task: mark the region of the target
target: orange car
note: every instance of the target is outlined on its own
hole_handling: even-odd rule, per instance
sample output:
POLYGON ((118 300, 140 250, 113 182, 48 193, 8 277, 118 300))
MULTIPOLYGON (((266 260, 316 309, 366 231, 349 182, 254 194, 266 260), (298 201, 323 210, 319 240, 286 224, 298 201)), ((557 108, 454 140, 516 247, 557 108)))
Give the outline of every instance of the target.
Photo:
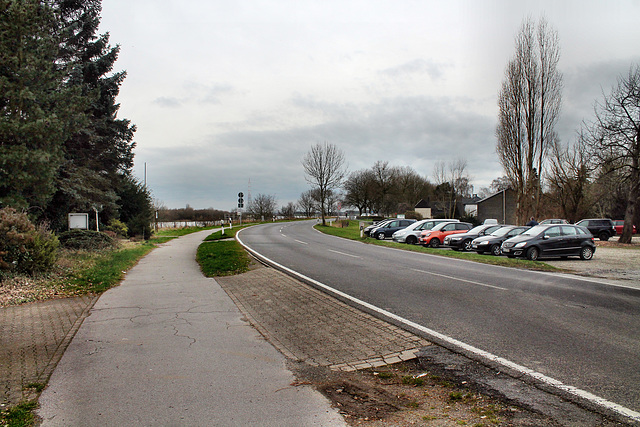
POLYGON ((447 235, 462 233, 469 231, 473 226, 472 224, 463 222, 448 222, 444 223, 440 223, 430 230, 426 230, 422 232, 419 238, 419 243, 423 246, 429 246, 433 248, 439 247, 442 243, 447 235))

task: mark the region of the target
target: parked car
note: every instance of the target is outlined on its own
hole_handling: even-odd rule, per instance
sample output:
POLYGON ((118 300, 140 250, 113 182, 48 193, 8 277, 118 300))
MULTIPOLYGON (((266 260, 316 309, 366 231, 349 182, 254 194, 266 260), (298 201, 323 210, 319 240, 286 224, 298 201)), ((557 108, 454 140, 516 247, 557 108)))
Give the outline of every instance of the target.
MULTIPOLYGON (((616 233, 620 235, 622 234, 624 225, 624 220, 614 220, 614 226, 616 230, 616 233)), ((635 225, 633 225, 632 232, 632 234, 637 234, 637 230, 635 225)))
POLYGON ((464 222, 450 222, 446 223, 442 223, 437 225, 430 230, 426 230, 422 232, 419 238, 419 243, 424 246, 429 246, 433 248, 439 247, 444 240, 446 236, 453 234, 464 233, 468 231, 473 227, 472 224, 464 222))
POLYGON ((588 229, 590 233, 594 236, 598 237, 602 241, 606 241, 617 233, 614 223, 611 219, 601 218, 595 219, 584 219, 575 224, 581 226, 588 229))
POLYGON ((497 256, 501 254, 501 246, 503 242, 509 238, 519 235, 531 227, 525 226, 516 226, 510 225, 501 227, 487 235, 481 236, 473 240, 471 246, 473 250, 480 254, 487 252, 489 252, 493 255, 497 256))
POLYGON ((532 261, 544 257, 558 257, 579 256, 584 260, 591 260, 596 250, 593 235, 584 227, 576 225, 567 224, 555 225, 541 225, 535 226, 517 236, 509 238, 502 243, 501 249, 503 254, 511 258, 516 257, 525 257, 532 261))
POLYGON ((540 225, 555 224, 568 224, 569 222, 565 219, 545 219, 539 223, 540 225))
POLYGON ((372 230, 381 226, 388 222, 393 220, 393 218, 389 219, 384 219, 377 222, 374 222, 374 224, 368 226, 363 229, 363 233, 367 236, 369 236, 371 231, 372 230))
POLYGON ((438 224, 445 222, 460 222, 456 219, 423 219, 425 220, 418 221, 403 229, 397 231, 393 233, 392 237, 394 241, 399 243, 416 244, 422 231, 431 229, 438 224))
POLYGON ((467 251, 471 250, 471 242, 476 238, 490 233, 502 227, 502 225, 488 224, 483 224, 473 228, 467 232, 459 234, 455 234, 445 237, 444 245, 450 247, 455 250, 460 250, 467 251))
POLYGON ((384 239, 393 235, 393 233, 410 225, 417 221, 414 219, 396 219, 391 221, 387 222, 379 227, 375 228, 370 231, 370 237, 374 237, 380 240, 384 240, 384 239))

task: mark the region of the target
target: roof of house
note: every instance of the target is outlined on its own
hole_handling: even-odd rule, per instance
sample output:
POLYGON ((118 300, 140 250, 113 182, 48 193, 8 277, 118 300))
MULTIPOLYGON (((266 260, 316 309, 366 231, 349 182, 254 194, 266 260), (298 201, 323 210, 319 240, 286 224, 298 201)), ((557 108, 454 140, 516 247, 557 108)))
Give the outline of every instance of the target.
POLYGON ((424 200, 425 199, 421 199, 415 206, 414 208, 429 208, 431 207, 429 202, 424 200))

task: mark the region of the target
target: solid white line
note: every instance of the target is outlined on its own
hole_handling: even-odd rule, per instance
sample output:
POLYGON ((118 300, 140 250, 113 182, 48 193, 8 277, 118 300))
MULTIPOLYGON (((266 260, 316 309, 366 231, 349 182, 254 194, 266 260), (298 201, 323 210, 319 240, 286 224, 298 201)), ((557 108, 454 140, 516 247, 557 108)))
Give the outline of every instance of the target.
POLYGON ((445 278, 451 279, 457 281, 464 282, 476 285, 502 290, 508 290, 507 288, 499 287, 500 286, 491 285, 483 283, 459 278, 442 274, 427 271, 416 269, 410 269, 417 272, 424 273, 445 278))
POLYGON ((358 256, 342 252, 328 249, 329 252, 333 252, 334 253, 351 257, 356 258, 360 258, 362 257, 358 256))
POLYGON ((491 361, 502 365, 568 393, 587 400, 595 404, 629 418, 637 422, 640 421, 640 413, 573 386, 566 385, 559 381, 526 367, 472 346, 401 317, 378 307, 328 286, 277 263, 245 245, 240 238, 240 234, 244 229, 236 233, 236 239, 248 251, 287 272, 341 297, 352 301, 357 304, 427 334, 464 350, 491 361))
POLYGON ((294 239, 294 241, 299 243, 302 244, 306 245, 309 243, 301 241, 296 239, 294 239))

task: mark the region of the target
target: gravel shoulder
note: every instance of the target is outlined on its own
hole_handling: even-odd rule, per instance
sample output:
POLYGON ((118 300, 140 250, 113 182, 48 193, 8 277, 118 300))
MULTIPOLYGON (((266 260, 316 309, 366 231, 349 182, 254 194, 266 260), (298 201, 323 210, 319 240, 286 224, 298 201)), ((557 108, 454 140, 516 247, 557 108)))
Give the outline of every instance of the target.
POLYGON ((622 285, 640 288, 640 236, 635 236, 633 240, 632 244, 619 244, 615 240, 605 241, 596 241, 596 251, 592 260, 588 261, 583 261, 577 258, 573 258, 557 260, 545 260, 546 263, 553 266, 564 270, 570 273, 588 277, 599 278, 615 282, 622 285))

